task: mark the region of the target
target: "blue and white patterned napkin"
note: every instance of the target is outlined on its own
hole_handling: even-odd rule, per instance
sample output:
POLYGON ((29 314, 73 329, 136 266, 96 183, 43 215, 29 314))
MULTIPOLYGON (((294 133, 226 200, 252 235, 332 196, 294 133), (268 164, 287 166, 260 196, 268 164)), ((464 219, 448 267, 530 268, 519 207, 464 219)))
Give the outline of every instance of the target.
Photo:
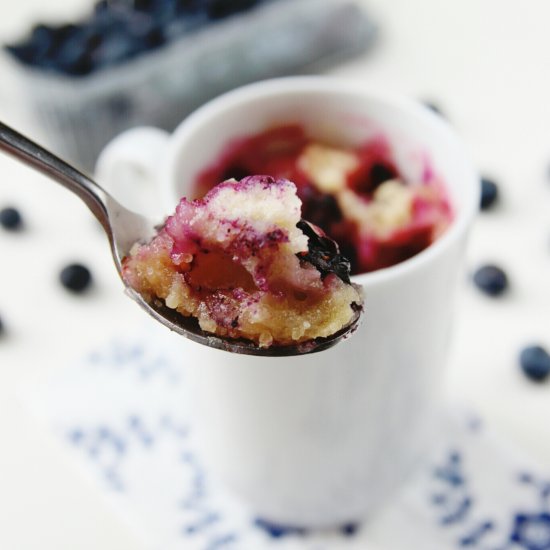
POLYGON ((153 550, 277 549, 282 550, 447 550, 464 548, 475 550, 550 550, 550 471, 544 472, 527 457, 508 447, 471 414, 451 412, 444 438, 433 452, 430 461, 385 509, 360 525, 343 525, 340 529, 322 532, 310 532, 297 528, 273 525, 250 515, 241 503, 211 484, 194 451, 193 432, 185 401, 185 368, 167 331, 153 325, 147 325, 147 334, 115 337, 99 346, 44 387, 32 388, 29 394, 32 407, 46 418, 76 463, 102 487, 115 512, 153 550))

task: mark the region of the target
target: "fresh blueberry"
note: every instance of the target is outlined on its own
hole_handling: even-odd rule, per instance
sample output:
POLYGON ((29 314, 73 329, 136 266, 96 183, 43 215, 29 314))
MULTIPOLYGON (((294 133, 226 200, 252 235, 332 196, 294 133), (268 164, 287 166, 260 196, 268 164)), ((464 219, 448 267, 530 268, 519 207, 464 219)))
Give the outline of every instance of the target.
POLYGON ((254 521, 255 526, 265 531, 270 537, 277 539, 290 535, 300 535, 302 536, 306 534, 306 529, 298 526, 288 525, 283 525, 266 520, 262 518, 256 518, 254 521))
POLYGON ((33 52, 33 63, 39 65, 42 61, 50 56, 56 45, 56 39, 55 34, 52 29, 46 25, 39 24, 32 29, 29 42, 33 52))
POLYGON ((65 24, 60 26, 52 27, 50 30, 52 37, 54 47, 57 48, 66 40, 78 33, 82 31, 83 27, 81 25, 71 24, 65 24))
POLYGON ((207 0, 206 5, 206 12, 209 18, 214 20, 221 19, 251 8, 257 4, 259 0, 207 0))
POLYGON ((66 39, 59 49, 56 55, 57 69, 64 73, 76 76, 82 76, 88 74, 94 69, 94 65, 91 53, 100 45, 102 38, 102 34, 93 29, 86 28, 82 28, 66 39))
POLYGON ((521 352, 519 359, 521 368, 526 376, 533 381, 540 382, 544 381, 550 374, 550 356, 546 350, 540 346, 535 345, 524 348, 521 352))
POLYGON ((94 15, 102 15, 110 11, 111 5, 110 1, 108 0, 100 0, 94 4, 94 15))
POLYGON ((26 64, 40 66, 42 61, 47 58, 51 50, 52 38, 50 35, 49 28, 44 25, 37 25, 31 32, 29 36, 25 37, 21 42, 5 45, 4 49, 18 60, 26 64))
POLYGON ((32 64, 34 61, 34 49, 30 43, 26 42, 15 44, 8 44, 4 46, 4 49, 14 57, 20 61, 27 64, 32 64))
MULTIPOLYGON (((39 24, 33 28, 27 40, 22 43, 6 47, 6 50, 10 52, 21 61, 45 69, 60 71, 64 71, 63 67, 59 67, 58 60, 59 52, 63 50, 66 44, 73 36, 81 31, 82 26, 69 24, 52 27, 43 24, 39 24)), ((67 48, 71 51, 74 43, 67 48)))
POLYGON ((21 229, 23 224, 22 217, 20 213, 16 208, 12 207, 7 207, 0 210, 0 224, 3 228, 7 230, 14 231, 21 229))
MULTIPOLYGON (((182 16, 194 14, 197 14, 204 10, 205 6, 204 0, 164 0, 164 4, 168 4, 175 13, 182 16)), ((158 0, 161 2, 163 0, 158 0)))
POLYGON ((73 24, 68 24, 59 26, 47 28, 49 32, 50 45, 48 50, 39 62, 40 66, 45 67, 51 67, 57 70, 61 70, 58 64, 58 56, 60 51, 69 40, 81 32, 81 27, 73 24))
POLYGON ((370 170, 370 185, 372 189, 374 189, 386 181, 397 177, 398 175, 395 170, 394 167, 388 164, 380 163, 374 163, 370 170))
POLYGON ((163 44, 165 40, 161 25, 155 21, 155 19, 142 13, 141 17, 132 18, 129 22, 128 33, 134 39, 140 50, 148 50, 153 49, 163 44))
POLYGON ((91 271, 83 265, 79 264, 71 264, 62 269, 60 276, 60 282, 66 289, 76 293, 80 293, 86 290, 90 285, 92 281, 91 271))
POLYGON ((157 3, 155 0, 133 0, 133 8, 139 11, 150 12, 154 10, 157 3))
POLYGON ((491 208, 495 204, 498 199, 498 187, 496 183, 491 179, 483 177, 481 181, 481 197, 480 206, 482 210, 487 210, 491 208))
POLYGON ((53 71, 73 76, 87 75, 97 69, 121 63, 160 46, 166 42, 206 24, 209 19, 221 19, 253 7, 262 0, 131 0, 98 0, 89 18, 77 25, 48 26, 41 23, 34 27, 26 40, 17 44, 5 45, 4 49, 21 62, 39 67, 43 70, 53 71))
POLYGON ((358 531, 359 527, 359 525, 355 523, 350 523, 343 525, 340 529, 341 533, 345 535, 346 536, 351 537, 355 535, 358 531))
POLYGON ((493 265, 485 265, 476 270, 473 276, 473 280, 476 285, 481 291, 490 296, 496 297, 504 293, 507 289, 509 285, 508 278, 505 272, 500 267, 493 265))
POLYGON ((113 65, 134 57, 139 51, 139 45, 131 37, 116 33, 111 35, 106 36, 102 43, 92 55, 94 62, 97 66, 104 67, 113 65))
POLYGON ((99 2, 96 6, 94 12, 86 23, 86 27, 103 33, 114 32, 123 32, 123 28, 129 11, 128 6, 123 6, 109 2, 99 2))

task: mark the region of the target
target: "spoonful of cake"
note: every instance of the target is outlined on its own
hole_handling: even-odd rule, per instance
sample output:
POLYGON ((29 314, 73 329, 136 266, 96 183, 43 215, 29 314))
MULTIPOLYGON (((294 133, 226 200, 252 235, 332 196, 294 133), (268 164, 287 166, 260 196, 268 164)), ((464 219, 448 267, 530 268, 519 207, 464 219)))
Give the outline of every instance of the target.
POLYGON ((55 180, 81 198, 100 222, 108 237, 116 267, 126 287, 126 291, 144 310, 170 329, 196 342, 226 351, 263 356, 289 356, 321 351, 331 347, 351 334, 357 326, 363 309, 360 288, 349 281, 350 265, 339 253, 338 246, 319 229, 300 218, 301 204, 294 184, 284 179, 276 180, 268 176, 250 176, 239 181, 229 180, 212 189, 204 198, 192 201, 182 198, 174 214, 158 227, 150 220, 125 208, 89 177, 43 148, 0 122, 0 149, 55 180))

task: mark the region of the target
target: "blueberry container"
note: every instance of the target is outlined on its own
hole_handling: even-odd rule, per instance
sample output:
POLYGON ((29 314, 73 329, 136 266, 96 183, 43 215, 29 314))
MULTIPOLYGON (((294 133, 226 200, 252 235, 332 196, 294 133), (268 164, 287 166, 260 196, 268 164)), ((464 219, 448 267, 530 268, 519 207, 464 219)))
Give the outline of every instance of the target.
MULTIPOLYGON (((118 133, 134 126, 151 125, 172 131, 184 117, 201 104, 221 93, 244 84, 272 77, 321 71, 348 57, 364 52, 371 44, 376 32, 371 20, 356 2, 349 0, 265 0, 250 3, 249 8, 229 16, 211 17, 171 39, 164 39, 162 44, 155 44, 130 59, 83 74, 70 75, 22 61, 8 51, 3 52, 10 69, 14 71, 18 84, 17 98, 24 108, 26 118, 30 117, 38 138, 55 152, 86 170, 91 170, 102 147, 118 133)), ((75 74, 83 67, 77 64, 75 74)), ((68 52, 76 55, 76 48, 68 52)))

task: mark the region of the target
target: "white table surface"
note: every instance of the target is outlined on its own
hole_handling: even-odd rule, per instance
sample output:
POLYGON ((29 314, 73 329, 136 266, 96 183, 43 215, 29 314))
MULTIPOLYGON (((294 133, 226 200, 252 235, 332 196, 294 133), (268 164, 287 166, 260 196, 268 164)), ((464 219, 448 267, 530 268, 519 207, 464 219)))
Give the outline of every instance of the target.
MULTIPOLYGON (((364 2, 382 27, 380 42, 369 54, 345 64, 331 72, 360 79, 439 104, 468 145, 481 171, 494 177, 501 185, 502 201, 496 210, 480 215, 471 236, 466 269, 490 260, 507 268, 513 285, 508 296, 498 300, 485 299, 465 278, 460 290, 455 334, 448 368, 447 387, 451 399, 470 404, 510 440, 550 467, 550 384, 536 385, 523 378, 517 365, 517 354, 523 345, 538 341, 550 348, 550 76, 550 4, 544 0, 497 0, 446 2, 435 0, 372 0, 364 2)), ((44 380, 69 365, 72 359, 115 332, 124 319, 142 315, 122 293, 104 236, 84 206, 72 195, 6 157, 0 156, 0 204, 17 204, 26 216, 27 230, 21 234, 1 235, 0 312, 10 332, 0 343, 0 546, 1 550, 62 550, 66 549, 139 550, 142 546, 106 507, 99 490, 84 479, 69 464, 57 441, 31 416, 19 394, 29 381, 44 380), (88 297, 68 297, 55 280, 60 267, 75 259, 94 266, 95 289, 88 297), (105 315, 105 311, 116 311, 118 315, 105 315)), ((21 0, 1 3, 0 38, 10 38, 33 21, 79 13, 90 5, 87 0, 21 0)), ((13 113, 0 87, 0 119, 16 122, 13 113)))

